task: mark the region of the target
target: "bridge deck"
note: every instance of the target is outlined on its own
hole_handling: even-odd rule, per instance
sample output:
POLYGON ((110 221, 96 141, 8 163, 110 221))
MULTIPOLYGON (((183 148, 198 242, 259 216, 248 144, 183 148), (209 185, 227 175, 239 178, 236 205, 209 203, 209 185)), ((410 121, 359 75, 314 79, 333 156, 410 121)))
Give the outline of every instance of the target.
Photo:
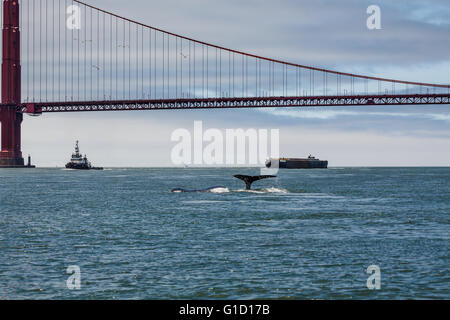
POLYGON ((93 111, 111 111, 150 110, 173 109, 215 109, 238 108, 260 108, 264 107, 269 108, 289 107, 352 106, 400 105, 411 105, 450 104, 450 94, 415 94, 413 95, 367 95, 345 96, 311 96, 289 97, 221 98, 195 99, 168 99, 134 100, 96 101, 41 102, 37 103, 24 103, 17 108, 19 112, 34 114, 46 112, 70 112, 93 111))

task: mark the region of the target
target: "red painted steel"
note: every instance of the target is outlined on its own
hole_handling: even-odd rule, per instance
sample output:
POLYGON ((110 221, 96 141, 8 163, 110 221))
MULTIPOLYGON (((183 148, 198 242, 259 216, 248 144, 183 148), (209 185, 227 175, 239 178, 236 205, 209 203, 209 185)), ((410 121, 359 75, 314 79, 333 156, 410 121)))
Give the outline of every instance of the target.
POLYGON ((19 9, 19 0, 3 0, 4 11, 3 38, 2 48, 3 52, 2 61, 2 106, 0 106, 0 119, 2 126, 0 161, 0 166, 24 166, 21 149, 21 124, 24 116, 16 111, 21 102, 21 78, 20 55, 19 9))
POLYGON ((103 101, 55 102, 29 103, 20 105, 17 111, 32 114, 37 114, 51 112, 71 112, 94 111, 130 111, 134 110, 201 109, 259 108, 266 107, 308 107, 331 106, 365 106, 388 105, 411 105, 450 104, 450 94, 413 94, 411 95, 367 95, 345 96, 313 96, 291 97, 266 97, 244 98, 220 98, 198 99, 177 99, 131 100, 103 101))

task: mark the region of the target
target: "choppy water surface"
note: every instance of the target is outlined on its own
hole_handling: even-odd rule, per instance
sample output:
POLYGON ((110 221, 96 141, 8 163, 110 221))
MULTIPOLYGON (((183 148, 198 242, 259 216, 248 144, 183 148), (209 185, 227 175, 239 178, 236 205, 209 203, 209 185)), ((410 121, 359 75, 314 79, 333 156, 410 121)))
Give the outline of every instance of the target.
POLYGON ((251 193, 243 190, 244 184, 231 174, 258 174, 258 169, 113 169, 87 172, 56 169, 0 170, 0 298, 7 299, 72 299, 103 299, 212 298, 250 299, 254 298, 363 299, 450 298, 449 256, 450 220, 450 168, 333 168, 326 170, 300 170, 280 171, 278 178, 255 182, 251 193), (381 270, 381 290, 367 290, 366 267, 377 264, 381 270), (81 269, 81 290, 68 290, 66 268, 75 264, 81 269), (227 187, 203 193, 170 193, 172 188, 201 189, 216 185, 227 187))

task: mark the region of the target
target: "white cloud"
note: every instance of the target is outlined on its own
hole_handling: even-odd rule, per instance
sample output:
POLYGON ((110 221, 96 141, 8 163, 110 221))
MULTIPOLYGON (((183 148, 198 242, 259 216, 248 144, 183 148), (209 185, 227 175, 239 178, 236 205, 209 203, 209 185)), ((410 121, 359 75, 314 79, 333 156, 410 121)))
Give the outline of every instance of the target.
POLYGON ((434 120, 436 120, 445 121, 450 122, 450 114, 427 114, 425 115, 434 120))
POLYGON ((268 109, 262 110, 275 116, 286 117, 304 119, 312 119, 325 120, 348 116, 361 117, 398 117, 407 118, 428 119, 438 121, 450 121, 450 114, 440 113, 421 113, 413 112, 409 113, 403 112, 404 113, 394 112, 379 112, 367 111, 369 112, 361 111, 362 112, 354 111, 346 111, 338 110, 340 111, 326 110, 286 110, 268 109))

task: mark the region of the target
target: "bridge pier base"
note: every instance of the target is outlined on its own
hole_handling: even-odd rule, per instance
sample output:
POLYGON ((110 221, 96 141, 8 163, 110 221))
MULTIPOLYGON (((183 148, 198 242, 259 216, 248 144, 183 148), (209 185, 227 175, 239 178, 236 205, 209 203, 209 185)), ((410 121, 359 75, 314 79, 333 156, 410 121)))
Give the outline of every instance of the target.
POLYGON ((33 167, 30 163, 25 167, 21 149, 21 124, 23 120, 23 114, 17 111, 17 106, 21 101, 21 78, 20 55, 19 0, 3 0, 3 25, 2 60, 1 75, 2 79, 1 94, 1 101, 3 105, 0 108, 1 136, 0 168, 28 168, 33 167))
POLYGON ((30 167, 24 165, 24 161, 21 150, 21 124, 23 119, 23 115, 17 112, 15 106, 0 107, 1 136, 0 166, 0 168, 15 168, 30 167))

